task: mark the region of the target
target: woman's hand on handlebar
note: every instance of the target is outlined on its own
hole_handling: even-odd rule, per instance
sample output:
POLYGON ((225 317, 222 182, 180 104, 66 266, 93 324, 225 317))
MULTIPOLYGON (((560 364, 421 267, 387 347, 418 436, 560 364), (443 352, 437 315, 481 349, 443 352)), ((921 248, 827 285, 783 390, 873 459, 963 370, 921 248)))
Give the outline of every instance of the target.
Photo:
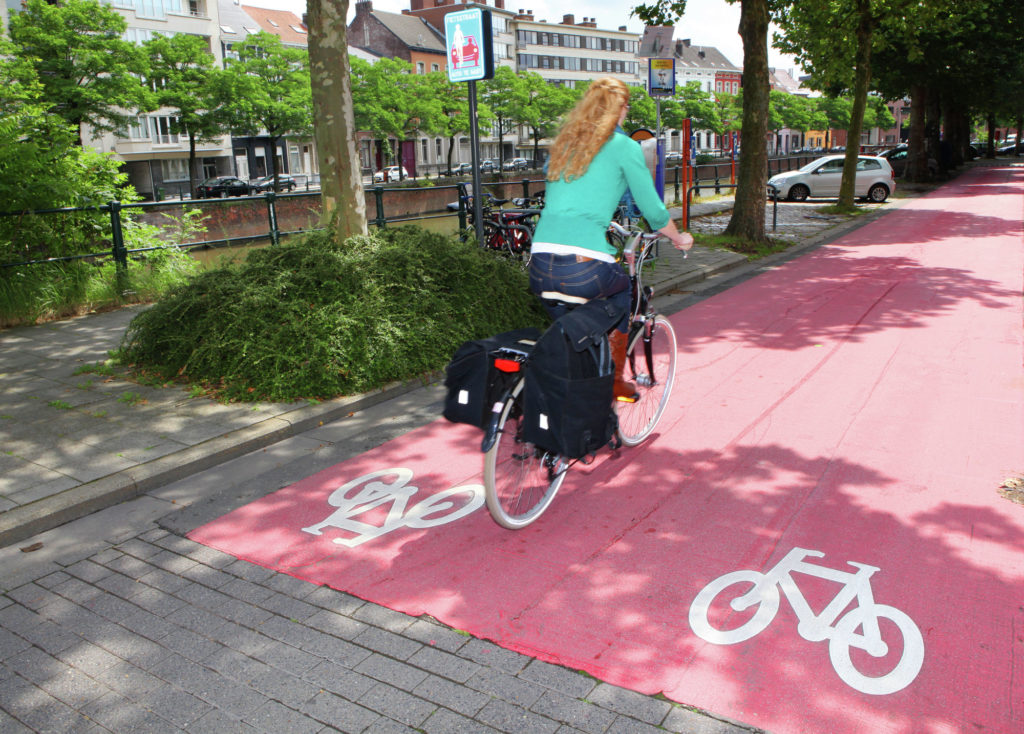
POLYGON ((694 243, 694 238, 689 232, 677 232, 675 237, 669 237, 675 248, 681 251, 685 252, 691 249, 694 243))
POLYGON ((658 232, 668 238, 679 251, 685 252, 692 248, 694 241, 692 235, 688 232, 680 232, 677 228, 674 221, 670 219, 666 226, 658 230, 658 232))

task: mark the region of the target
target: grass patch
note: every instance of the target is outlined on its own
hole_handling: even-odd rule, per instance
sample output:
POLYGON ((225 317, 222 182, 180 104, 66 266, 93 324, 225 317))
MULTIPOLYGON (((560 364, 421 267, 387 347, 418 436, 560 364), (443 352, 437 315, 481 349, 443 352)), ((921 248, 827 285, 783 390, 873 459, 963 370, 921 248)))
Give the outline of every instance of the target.
POLYGON ((711 234, 692 232, 696 243, 705 247, 729 250, 743 255, 752 261, 760 259, 769 255, 784 251, 793 245, 793 241, 780 238, 771 238, 765 243, 751 242, 735 236, 722 234, 711 234))
POLYGON ((867 212, 867 210, 855 204, 849 207, 836 204, 820 207, 817 212, 828 215, 859 216, 867 212))
POLYGON ((146 399, 141 394, 133 392, 127 392, 118 397, 118 402, 132 406, 145 403, 146 399))
POLYGON ((73 373, 74 376, 85 374, 94 374, 107 377, 113 377, 117 374, 112 365, 108 362, 105 362, 88 365, 84 365, 75 369, 73 373))
POLYGON ((196 260, 172 246, 146 253, 144 257, 132 259, 120 275, 112 258, 38 264, 0 269, 0 328, 35 323, 117 307, 130 303, 147 302, 186 280, 197 268, 196 260))
POLYGON ((55 400, 47 402, 48 406, 56 409, 63 410, 70 410, 73 406, 65 401, 61 400, 55 400))
POLYGON ((376 389, 391 382, 411 379, 443 368, 461 342, 524 326, 548 323, 538 300, 529 292, 526 274, 515 265, 456 238, 411 226, 387 229, 337 244, 329 232, 318 232, 277 246, 251 252, 245 262, 201 273, 134 318, 114 358, 120 365, 200 387, 220 399, 247 401, 319 400, 376 389))

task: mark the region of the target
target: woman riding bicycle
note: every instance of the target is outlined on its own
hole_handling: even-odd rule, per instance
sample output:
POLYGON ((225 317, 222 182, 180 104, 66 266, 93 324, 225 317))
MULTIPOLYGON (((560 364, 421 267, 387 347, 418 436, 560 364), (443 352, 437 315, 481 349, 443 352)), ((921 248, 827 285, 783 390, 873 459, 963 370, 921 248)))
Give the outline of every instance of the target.
MULTIPOLYGON (((689 250, 694 242, 691 234, 679 232, 655 187, 639 143, 626 136, 620 127, 629 108, 629 90, 622 81, 608 77, 595 81, 568 116, 550 151, 544 207, 534 234, 529 274, 531 291, 539 295, 547 290, 587 299, 604 298, 618 305, 624 315, 629 313, 631 280, 616 261, 616 252, 604 236, 618 204, 627 188, 650 226, 669 239, 678 250, 689 250)), ((628 323, 626 315, 609 337, 615 368, 615 398, 634 398, 635 386, 623 379, 628 323)), ((552 319, 561 316, 567 307, 544 302, 552 319)))

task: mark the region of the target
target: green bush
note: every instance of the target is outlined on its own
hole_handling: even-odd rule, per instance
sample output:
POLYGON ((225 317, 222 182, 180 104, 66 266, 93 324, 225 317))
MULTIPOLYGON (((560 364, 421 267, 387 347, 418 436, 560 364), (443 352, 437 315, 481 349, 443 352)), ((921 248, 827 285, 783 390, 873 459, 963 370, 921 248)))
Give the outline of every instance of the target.
POLYGON ((395 380, 409 379, 443 367, 461 342, 517 327, 544 324, 547 318, 529 289, 526 276, 515 264, 452 237, 409 226, 385 230, 337 244, 326 231, 251 253, 245 262, 202 273, 132 320, 116 356, 118 362, 156 373, 163 379, 177 378, 205 384, 226 399, 288 401, 303 398, 323 399, 374 389, 395 380))

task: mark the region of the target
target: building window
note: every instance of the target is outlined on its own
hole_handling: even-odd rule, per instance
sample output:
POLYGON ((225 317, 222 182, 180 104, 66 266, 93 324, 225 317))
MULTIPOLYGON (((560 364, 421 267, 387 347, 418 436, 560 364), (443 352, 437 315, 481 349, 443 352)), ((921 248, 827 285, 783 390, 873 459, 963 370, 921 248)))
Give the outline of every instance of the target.
POLYGON ((435 139, 436 160, 440 160, 442 157, 442 139, 439 137, 435 139))
POLYGON ((289 144, 289 172, 294 173, 302 170, 302 164, 299 147, 298 145, 289 144))
POLYGON ((428 140, 425 138, 421 140, 421 156, 424 163, 428 161, 428 150, 429 152, 428 144, 428 140))
POLYGON ((163 181, 167 182, 174 181, 185 181, 189 180, 188 164, 188 159, 170 159, 161 161, 161 165, 163 181))
POLYGON ((117 133, 118 137, 125 140, 150 140, 150 135, 148 117, 142 116, 137 117, 124 128, 117 133))
POLYGON ((177 126, 179 118, 166 116, 151 116, 153 138, 155 143, 166 144, 175 144, 179 143, 179 136, 177 132, 172 132, 177 126))
POLYGON ((421 75, 425 74, 425 63, 421 61, 416 63, 416 70, 417 74, 421 75))
POLYGON ((432 63, 432 72, 436 72, 439 71, 439 65, 436 63, 432 63))

